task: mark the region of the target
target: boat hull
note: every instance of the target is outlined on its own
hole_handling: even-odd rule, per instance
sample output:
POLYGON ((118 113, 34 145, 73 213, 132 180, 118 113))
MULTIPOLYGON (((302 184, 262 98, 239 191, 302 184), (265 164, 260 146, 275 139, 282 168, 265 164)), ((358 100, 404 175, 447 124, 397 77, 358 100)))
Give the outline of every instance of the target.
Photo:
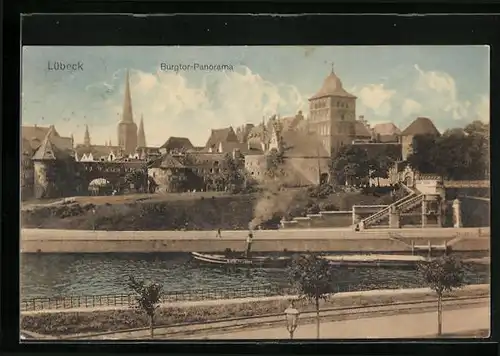
POLYGON ((286 267, 291 260, 291 258, 287 257, 280 257, 276 258, 268 257, 239 258, 231 258, 220 255, 200 254, 202 253, 192 252, 191 254, 192 258, 198 262, 205 264, 224 266, 243 267, 257 267, 264 268, 268 267, 271 268, 282 267, 286 267))

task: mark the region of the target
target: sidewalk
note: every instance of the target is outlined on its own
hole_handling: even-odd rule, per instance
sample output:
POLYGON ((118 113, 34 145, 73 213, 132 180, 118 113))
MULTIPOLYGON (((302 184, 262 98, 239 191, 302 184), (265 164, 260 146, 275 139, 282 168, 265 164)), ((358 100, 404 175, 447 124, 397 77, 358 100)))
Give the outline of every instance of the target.
MULTIPOLYGON (((155 329, 155 339, 174 339, 185 338, 193 335, 193 339, 201 339, 209 333, 215 334, 224 332, 231 333, 235 330, 252 330, 258 328, 264 328, 283 324, 284 320, 284 315, 280 315, 265 316, 253 318, 242 318, 235 320, 224 320, 205 323, 164 327, 159 327, 155 329)), ((321 311, 321 317, 324 321, 357 319, 364 318, 370 318, 385 315, 392 315, 400 313, 404 314, 417 313, 436 309, 436 300, 420 303, 411 303, 400 305, 392 305, 368 307, 348 308, 344 308, 333 310, 325 310, 321 311)), ((102 334, 72 336, 62 337, 62 339, 101 340, 128 340, 149 338, 149 329, 141 329, 137 330, 102 334)), ((473 306, 481 306, 489 304, 489 298, 482 298, 480 299, 471 299, 455 301, 447 301, 443 304, 446 310, 451 310, 459 308, 467 308, 473 306)), ((302 313, 300 317, 303 324, 314 323, 316 312, 310 312, 302 313)))
MULTIPOLYGON (((437 331, 437 313, 435 311, 415 314, 405 314, 348 320, 321 323, 320 334, 321 339, 366 339, 389 338, 422 338, 435 335, 437 331)), ((490 306, 482 306, 443 311, 443 333, 472 333, 476 330, 490 328, 490 306)), ((203 339, 214 340, 243 339, 288 339, 289 335, 283 322, 283 326, 277 327, 212 334, 184 337, 177 337, 177 339, 203 339)), ((299 325, 294 335, 294 339, 316 339, 316 324, 299 325)))
MULTIPOLYGON (((225 305, 243 303, 261 302, 272 301, 287 300, 297 298, 296 294, 286 296, 255 297, 249 298, 222 299, 193 301, 175 302, 162 303, 159 308, 180 307, 186 307, 207 306, 225 304, 225 305)), ((403 296, 407 295, 424 296, 428 294, 435 294, 428 288, 415 288, 413 289, 388 289, 364 291, 348 292, 337 293, 331 298, 335 299, 361 297, 394 296, 403 296)), ((127 306, 100 306, 98 307, 89 307, 58 309, 43 309, 41 310, 21 312, 22 315, 30 315, 44 313, 60 313, 83 312, 88 312, 103 311, 131 309, 127 306)), ((477 291, 482 290, 489 291, 491 285, 485 284, 471 285, 465 286, 458 292, 463 293, 471 291, 477 291)))

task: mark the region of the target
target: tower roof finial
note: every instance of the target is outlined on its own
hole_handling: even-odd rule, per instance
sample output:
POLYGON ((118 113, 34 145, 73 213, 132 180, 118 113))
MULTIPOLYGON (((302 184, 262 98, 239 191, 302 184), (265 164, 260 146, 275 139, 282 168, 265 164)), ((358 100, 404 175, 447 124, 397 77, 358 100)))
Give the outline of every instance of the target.
POLYGON ((132 104, 131 101, 130 80, 129 69, 127 69, 126 76, 124 99, 122 117, 122 122, 129 122, 129 123, 133 122, 132 104))
POLYGON ((86 146, 90 146, 91 144, 89 129, 87 123, 85 126, 84 143, 86 146))
POLYGON ((334 73, 334 63, 332 60, 331 65, 331 73, 334 73))

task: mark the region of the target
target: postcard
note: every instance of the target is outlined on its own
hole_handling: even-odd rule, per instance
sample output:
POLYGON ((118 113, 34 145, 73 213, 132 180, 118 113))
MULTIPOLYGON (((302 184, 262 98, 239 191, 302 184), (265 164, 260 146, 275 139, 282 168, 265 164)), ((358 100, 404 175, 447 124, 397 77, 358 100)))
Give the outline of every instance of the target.
POLYGON ((22 50, 22 101, 20 169, 21 211, 20 322, 21 340, 113 340, 344 339, 488 337, 490 330, 490 277, 489 48, 485 46, 397 46, 55 47, 25 46, 22 50))

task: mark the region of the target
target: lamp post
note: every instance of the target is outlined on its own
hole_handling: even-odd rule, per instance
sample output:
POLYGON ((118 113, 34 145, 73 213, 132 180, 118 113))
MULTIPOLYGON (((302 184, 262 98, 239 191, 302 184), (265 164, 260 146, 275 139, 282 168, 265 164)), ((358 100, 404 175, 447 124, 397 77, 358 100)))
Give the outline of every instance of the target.
POLYGON ((94 232, 96 227, 95 224, 95 218, 96 220, 95 213, 96 213, 95 209, 92 209, 92 218, 93 230, 94 232))
POLYGON ((284 311, 286 320, 286 326, 288 331, 290 335, 290 339, 293 339, 294 332, 296 329, 298 325, 298 321, 300 313, 297 309, 294 308, 293 303, 284 311))

